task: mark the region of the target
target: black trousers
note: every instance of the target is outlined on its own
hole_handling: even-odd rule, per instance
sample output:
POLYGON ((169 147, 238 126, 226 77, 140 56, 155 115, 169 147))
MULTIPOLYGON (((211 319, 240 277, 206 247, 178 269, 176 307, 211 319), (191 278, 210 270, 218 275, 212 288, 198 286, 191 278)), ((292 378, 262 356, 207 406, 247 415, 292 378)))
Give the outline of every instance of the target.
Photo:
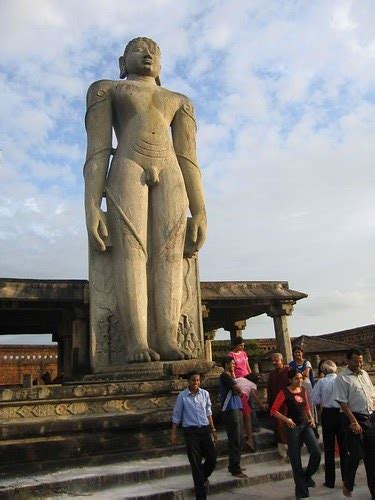
POLYGON ((363 431, 361 434, 355 434, 351 431, 349 419, 342 413, 342 421, 344 437, 345 457, 345 485, 348 490, 352 491, 354 486, 355 477, 359 462, 363 457, 366 472, 368 487, 373 499, 375 499, 375 420, 375 412, 370 415, 359 414, 352 412, 361 426, 363 431))
POLYGON ((216 450, 211 435, 209 426, 205 427, 187 427, 183 428, 188 457, 191 467, 194 484, 196 499, 206 499, 207 493, 204 484, 213 471, 216 465, 216 450), (202 463, 202 459, 206 460, 202 463))
POLYGON ((325 484, 329 487, 335 487, 335 438, 337 441, 340 453, 340 461, 341 477, 344 481, 344 462, 345 458, 344 449, 344 439, 341 422, 340 412, 340 408, 323 408, 321 414, 321 422, 323 437, 325 461, 325 484))
POLYGON ((237 473, 241 472, 240 464, 241 458, 243 435, 243 417, 241 408, 236 410, 226 410, 223 414, 223 418, 226 428, 227 435, 228 439, 229 457, 229 464, 228 468, 229 472, 233 473, 237 473))

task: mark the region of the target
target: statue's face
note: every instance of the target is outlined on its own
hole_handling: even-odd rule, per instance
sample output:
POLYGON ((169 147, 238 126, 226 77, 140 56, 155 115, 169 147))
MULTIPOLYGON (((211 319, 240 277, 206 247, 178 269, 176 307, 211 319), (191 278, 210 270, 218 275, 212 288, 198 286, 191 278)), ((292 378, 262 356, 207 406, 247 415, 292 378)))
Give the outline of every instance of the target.
POLYGON ((138 74, 144 76, 158 77, 160 72, 160 51, 152 44, 145 41, 141 40, 130 47, 129 52, 127 53, 125 62, 128 75, 129 74, 138 74))

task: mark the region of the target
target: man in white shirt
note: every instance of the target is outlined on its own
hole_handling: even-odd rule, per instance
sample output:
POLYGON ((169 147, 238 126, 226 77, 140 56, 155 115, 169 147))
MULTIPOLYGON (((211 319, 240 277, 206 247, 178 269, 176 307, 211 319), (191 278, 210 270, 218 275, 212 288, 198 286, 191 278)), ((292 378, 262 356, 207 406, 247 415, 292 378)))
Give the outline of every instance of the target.
POLYGON ((317 381, 312 390, 311 397, 313 404, 322 407, 321 418, 323 437, 325 461, 325 481, 324 486, 331 488, 335 488, 335 437, 340 451, 340 466, 342 479, 344 480, 344 472, 343 468, 344 462, 344 451, 340 412, 340 406, 336 400, 336 378, 337 366, 332 360, 327 360, 322 363, 322 371, 325 376, 317 381))
POLYGON ((360 459, 363 458, 365 466, 368 486, 373 500, 375 500, 375 475, 374 471, 375 457, 375 418, 374 407, 375 389, 367 372, 362 369, 363 363, 363 353, 360 349, 352 348, 347 353, 348 366, 336 377, 336 399, 341 406, 345 444, 344 483, 343 494, 350 497, 353 490, 355 477, 360 459))

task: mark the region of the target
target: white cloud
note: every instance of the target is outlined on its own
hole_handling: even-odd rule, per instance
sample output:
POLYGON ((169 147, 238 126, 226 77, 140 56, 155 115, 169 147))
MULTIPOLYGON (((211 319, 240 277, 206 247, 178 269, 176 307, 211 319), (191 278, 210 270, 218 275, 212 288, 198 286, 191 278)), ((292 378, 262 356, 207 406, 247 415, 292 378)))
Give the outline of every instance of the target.
MULTIPOLYGON (((84 228, 82 170, 85 155, 84 118, 85 94, 89 83, 100 78, 118 78, 117 60, 129 38, 140 35, 152 36, 162 48, 162 84, 193 98, 198 120, 198 143, 207 200, 209 223, 208 239, 201 256, 202 279, 255 280, 289 280, 291 287, 309 293, 309 299, 298 304, 291 321, 293 333, 319 333, 374 322, 372 284, 375 279, 373 260, 375 215, 374 124, 374 71, 375 43, 373 31, 375 9, 372 1, 294 2, 280 4, 279 0, 245 2, 148 0, 144 2, 44 0, 32 4, 24 0, 3 0, 0 24, 1 75, 0 80, 0 148, 4 153, 0 169, 1 194, 0 205, 0 256, 3 276, 46 278, 87 277, 86 236, 84 228)), ((253 320, 258 334, 272 336, 272 321, 263 319, 253 320)))

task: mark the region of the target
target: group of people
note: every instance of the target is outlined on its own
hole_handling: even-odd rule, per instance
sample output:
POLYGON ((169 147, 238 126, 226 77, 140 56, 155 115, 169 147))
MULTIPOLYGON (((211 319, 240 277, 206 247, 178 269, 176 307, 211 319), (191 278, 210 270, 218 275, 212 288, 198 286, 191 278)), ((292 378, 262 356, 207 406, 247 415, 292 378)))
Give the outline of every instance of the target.
POLYGON ((373 499, 375 499, 375 476, 372 464, 375 459, 375 389, 368 374, 363 368, 363 353, 360 349, 352 348, 347 353, 347 367, 337 375, 337 365, 329 359, 321 364, 322 377, 314 384, 311 364, 303 358, 303 349, 297 345, 293 350, 293 361, 286 367, 281 354, 277 353, 271 357, 275 370, 271 372, 268 381, 268 402, 270 406, 270 414, 274 417, 280 460, 284 460, 288 453, 293 472, 297 498, 305 498, 309 496, 308 488, 316 486, 312 478, 320 463, 320 451, 317 439, 317 432, 313 432, 317 425, 316 408, 320 408, 325 462, 325 488, 335 488, 335 455, 337 450, 340 457, 340 468, 344 496, 350 497, 353 490, 356 473, 360 459, 364 460, 368 486, 373 499), (303 470, 301 460, 301 448, 304 442, 310 454, 307 468, 303 470))
MULTIPOLYGON (((256 375, 252 375, 242 337, 238 337, 231 351, 223 360, 223 372, 220 377, 220 395, 222 419, 227 431, 229 456, 228 470, 234 477, 247 478, 241 463, 241 454, 244 439, 251 452, 255 450, 251 415, 255 413, 252 408, 254 397, 264 408, 268 408, 273 419, 278 445, 279 461, 284 462, 289 457, 294 479, 296 498, 307 498, 311 487, 316 486, 313 477, 320 464, 321 456, 317 430, 317 408, 320 408, 325 460, 325 487, 335 488, 335 453, 339 450, 341 475, 344 495, 350 497, 353 490, 356 473, 360 459, 364 460, 368 485, 371 495, 375 500, 375 475, 371 463, 375 463, 375 414, 374 410, 375 390, 368 373, 363 368, 363 353, 354 347, 347 352, 347 367, 337 375, 337 365, 331 360, 324 361, 321 368, 324 376, 315 383, 311 364, 303 358, 303 349, 297 345, 293 350, 293 361, 286 365, 280 352, 272 355, 274 370, 270 372, 267 387, 267 405, 263 404, 257 396, 256 375), (307 468, 302 467, 301 452, 304 443, 309 453, 307 468)), ((200 387, 200 373, 193 372, 188 375, 188 388, 180 393, 177 398, 172 417, 172 443, 176 444, 176 428, 182 424, 197 499, 205 499, 207 494, 208 479, 215 467, 217 434, 213 421, 210 394, 200 387)))

